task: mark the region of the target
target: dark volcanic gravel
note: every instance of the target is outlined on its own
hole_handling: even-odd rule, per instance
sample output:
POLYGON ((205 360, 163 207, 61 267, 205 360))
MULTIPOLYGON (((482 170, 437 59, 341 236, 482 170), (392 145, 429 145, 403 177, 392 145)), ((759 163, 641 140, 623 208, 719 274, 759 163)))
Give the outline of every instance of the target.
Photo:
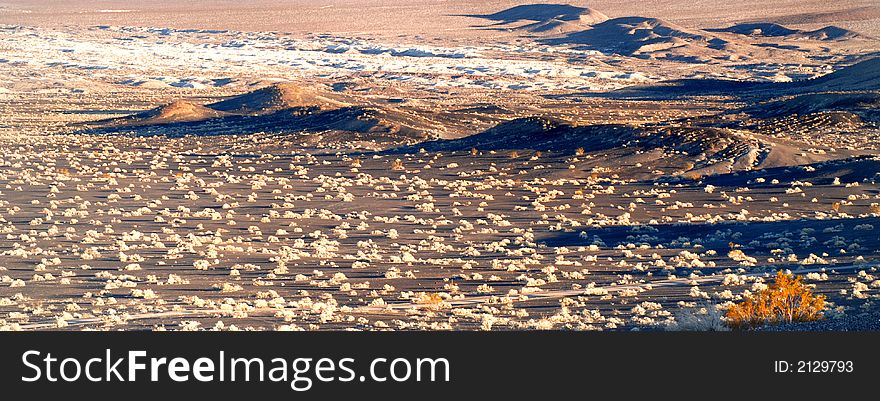
POLYGON ((839 318, 829 319, 813 322, 796 323, 767 326, 757 329, 760 331, 880 331, 880 310, 875 309, 866 312, 856 313, 839 318))

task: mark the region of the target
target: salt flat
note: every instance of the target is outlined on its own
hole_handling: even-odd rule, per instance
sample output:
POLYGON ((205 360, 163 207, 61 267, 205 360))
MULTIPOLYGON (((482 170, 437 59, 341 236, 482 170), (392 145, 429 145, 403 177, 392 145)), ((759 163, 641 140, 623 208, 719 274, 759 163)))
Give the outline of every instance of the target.
POLYGON ((67 329, 74 330, 518 330, 529 329, 630 330, 695 329, 694 320, 716 319, 724 309, 768 285, 777 269, 796 271, 828 299, 828 321, 849 322, 877 313, 880 210, 878 10, 871 2, 678 2, 559 4, 499 2, 303 2, 293 5, 262 0, 175 6, 168 2, 71 2, 49 8, 40 2, 6 1, 0 8, 0 264, 0 328, 7 330, 67 329))

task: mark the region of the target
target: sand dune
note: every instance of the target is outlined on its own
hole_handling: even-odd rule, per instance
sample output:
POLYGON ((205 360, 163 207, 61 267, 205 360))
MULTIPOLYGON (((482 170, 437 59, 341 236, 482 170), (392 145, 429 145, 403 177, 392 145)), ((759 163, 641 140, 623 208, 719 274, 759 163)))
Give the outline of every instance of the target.
POLYGON ((727 28, 711 29, 705 29, 711 32, 725 32, 745 35, 767 37, 790 37, 805 38, 817 40, 839 40, 855 38, 861 36, 853 31, 834 26, 828 26, 814 30, 809 31, 789 28, 779 24, 771 23, 742 23, 727 28))
POLYGON ((606 21, 609 17, 598 11, 590 8, 559 4, 531 4, 517 6, 490 14, 469 16, 498 22, 492 25, 484 26, 484 28, 502 30, 519 31, 537 34, 559 34, 581 30, 592 25, 606 21))
POLYGON ((284 109, 302 107, 324 107, 330 105, 341 105, 341 102, 334 101, 319 94, 316 90, 291 83, 278 83, 241 95, 232 97, 228 99, 207 105, 211 109, 228 112, 243 114, 260 114, 284 109))
MULTIPOLYGON (((199 104, 188 101, 179 100, 147 111, 129 116, 98 122, 98 126, 105 123, 112 125, 157 125, 200 121, 224 117, 267 115, 289 109, 317 109, 342 106, 346 104, 318 95, 317 91, 291 83, 276 83, 239 95, 232 96, 220 101, 207 104, 199 104)), ((309 110, 298 110, 299 113, 305 113, 309 110)))
POLYGON ((612 19, 596 24, 585 30, 569 33, 563 36, 545 39, 544 43, 555 45, 575 45, 577 49, 593 50, 605 53, 639 57, 669 58, 694 62, 724 54, 736 54, 735 50, 729 51, 730 41, 721 38, 705 32, 685 28, 661 19, 641 17, 622 17, 612 19))
POLYGON ((808 81, 804 84, 798 85, 789 85, 793 88, 800 87, 802 91, 812 90, 813 91, 823 90, 827 91, 838 90, 860 91, 865 90, 880 90, 880 57, 877 57, 868 59, 818 78, 808 81))
POLYGON ((422 143, 417 146, 431 151, 502 150, 529 149, 543 151, 564 151, 579 148, 586 152, 607 152, 613 154, 651 154, 658 155, 681 167, 678 174, 716 174, 736 171, 801 165, 838 158, 849 157, 844 153, 823 152, 819 153, 807 151, 808 145, 789 142, 780 142, 771 138, 741 130, 733 130, 725 128, 669 126, 665 125, 637 127, 616 124, 581 126, 573 126, 567 123, 552 119, 531 117, 511 120, 478 134, 460 139, 422 143))
POLYGON ((526 21, 546 21, 553 20, 578 21, 585 17, 595 16, 598 19, 602 20, 607 19, 604 15, 595 10, 585 7, 580 7, 567 4, 527 4, 525 5, 519 5, 490 14, 471 16, 507 23, 526 21))
POLYGON ((315 90, 290 83, 281 83, 272 85, 206 105, 185 101, 178 101, 136 114, 80 124, 80 133, 87 134, 119 133, 151 136, 160 135, 168 137, 234 135, 261 133, 275 133, 301 137, 301 146, 332 147, 364 147, 370 149, 393 147, 415 143, 431 136, 432 126, 423 118, 393 109, 384 109, 367 104, 354 106, 322 96, 315 90))
POLYGON ((223 115, 221 112, 204 106, 184 101, 176 101, 147 113, 148 116, 160 121, 186 121, 203 119, 208 118, 214 118, 223 115))
POLYGON ((110 124, 129 125, 147 125, 198 121, 226 116, 224 112, 209 108, 205 106, 186 101, 176 101, 144 112, 133 115, 112 120, 110 124))

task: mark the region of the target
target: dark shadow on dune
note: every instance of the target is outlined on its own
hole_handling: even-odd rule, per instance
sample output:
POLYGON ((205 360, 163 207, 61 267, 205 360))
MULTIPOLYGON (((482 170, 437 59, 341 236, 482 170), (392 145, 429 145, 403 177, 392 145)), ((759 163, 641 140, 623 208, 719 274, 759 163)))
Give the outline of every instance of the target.
POLYGON ((477 26, 486 29, 522 31, 529 34, 540 35, 539 43, 550 45, 571 45, 575 49, 644 58, 673 58, 679 62, 700 63, 705 62, 704 58, 696 54, 703 49, 715 51, 725 50, 729 43, 725 40, 698 30, 690 30, 660 19, 635 16, 623 17, 610 19, 603 14, 590 8, 559 4, 529 4, 514 7, 491 14, 465 16, 492 21, 489 25, 477 26), (680 54, 680 50, 697 52, 680 54), (698 49, 687 49, 695 45, 698 49), (677 52, 669 53, 673 48, 677 52))
POLYGON ((691 249, 696 243, 703 247, 701 251, 713 250, 722 255, 726 255, 732 243, 749 256, 773 257, 773 249, 782 249, 784 254, 774 256, 778 259, 792 253, 802 259, 811 254, 821 255, 824 251, 830 254, 825 259, 840 255, 839 251, 843 246, 836 242, 842 236, 847 238, 847 244, 853 244, 853 238, 859 238, 860 254, 880 252, 880 239, 868 226, 880 227, 880 218, 875 217, 817 220, 808 219, 768 222, 683 223, 631 226, 611 226, 599 228, 586 228, 576 232, 547 234, 537 240, 546 245, 556 247, 568 247, 587 246, 595 243, 605 247, 625 246, 629 244, 691 249))
POLYGON ((589 11, 590 9, 582 7, 573 6, 568 4, 529 4, 516 6, 491 14, 463 14, 454 16, 462 16, 485 19, 505 24, 523 21, 545 21, 555 19, 570 21, 578 20, 583 12, 589 11))
POLYGON ((590 28, 582 31, 569 33, 562 37, 545 39, 542 43, 553 45, 577 45, 575 49, 590 50, 632 56, 640 52, 647 52, 666 47, 682 46, 687 41, 705 42, 707 47, 715 49, 723 48, 727 42, 719 38, 710 37, 655 18, 633 16, 610 19, 594 25, 590 28))
POLYGON ((624 145, 635 138, 631 135, 631 129, 625 126, 612 124, 575 127, 561 121, 539 117, 527 117, 505 121, 483 132, 457 139, 428 141, 416 145, 397 148, 387 151, 391 153, 409 153, 424 149, 428 151, 461 151, 475 148, 489 150, 537 149, 540 150, 565 150, 582 143, 587 151, 606 149, 624 145))
POLYGON ((527 4, 513 7, 491 14, 477 14, 455 15, 487 20, 493 22, 486 25, 476 25, 472 27, 494 30, 514 30, 537 34, 551 34, 582 29, 592 24, 601 22, 609 19, 604 14, 586 7, 579 7, 566 4, 527 4))
POLYGON ((766 36, 770 37, 787 36, 800 32, 799 30, 791 29, 781 25, 773 23, 758 22, 754 23, 744 23, 738 24, 725 28, 715 28, 705 29, 706 31, 713 32, 723 32, 757 36, 766 36))
POLYGON ((786 50, 797 51, 805 53, 809 53, 810 51, 809 49, 805 49, 795 45, 787 45, 772 43, 756 43, 752 46, 767 48, 773 48, 782 50, 786 50))
POLYGON ((835 26, 828 26, 814 30, 809 31, 789 28, 779 24, 770 22, 754 22, 752 23, 743 23, 724 28, 704 29, 709 32, 722 32, 761 37, 790 37, 805 38, 824 41, 841 40, 859 37, 860 35, 856 32, 835 26))
POLYGON ((578 97, 591 97, 623 99, 668 100, 681 98, 705 96, 719 96, 761 99, 783 96, 790 96, 809 93, 830 92, 859 92, 880 90, 880 54, 873 53, 864 56, 860 62, 820 77, 811 79, 787 82, 742 81, 721 79, 684 79, 665 81, 649 85, 635 85, 604 93, 585 93, 562 95, 548 95, 547 98, 578 97))
POLYGON ((848 112, 865 121, 880 122, 880 93, 876 92, 844 92, 814 93, 799 95, 782 99, 776 99, 753 105, 741 110, 753 117, 760 118, 771 118, 796 114, 802 116, 822 112, 848 112))
POLYGON ((710 127, 653 125, 649 126, 633 126, 622 124, 601 124, 581 126, 573 126, 566 122, 544 117, 527 117, 506 121, 482 132, 458 139, 426 141, 415 145, 395 148, 385 153, 413 153, 422 150, 433 152, 469 151, 473 149, 484 151, 530 150, 561 152, 574 155, 575 149, 581 148, 585 153, 607 151, 613 151, 625 154, 635 154, 639 152, 658 150, 683 157, 699 157, 702 161, 694 166, 702 168, 727 158, 737 158, 748 149, 740 139, 726 130, 710 127))
POLYGON ((665 81, 652 85, 637 85, 624 88, 603 94, 604 97, 621 98, 655 99, 659 100, 698 96, 729 96, 736 97, 750 94, 754 91, 772 88, 776 84, 767 82, 725 80, 727 79, 680 79, 676 80, 665 81))
MULTIPOLYGON (((735 172, 711 175, 699 178, 700 185, 713 185, 719 187, 747 187, 751 189, 772 188, 790 188, 793 181, 808 181, 814 185, 831 185, 837 177, 843 182, 861 182, 865 180, 880 180, 880 157, 864 155, 808 164, 766 168, 757 170, 735 172), (773 182, 778 179, 778 183, 773 182)), ((682 177, 665 177, 661 181, 671 183, 693 184, 695 180, 690 178, 682 177)))

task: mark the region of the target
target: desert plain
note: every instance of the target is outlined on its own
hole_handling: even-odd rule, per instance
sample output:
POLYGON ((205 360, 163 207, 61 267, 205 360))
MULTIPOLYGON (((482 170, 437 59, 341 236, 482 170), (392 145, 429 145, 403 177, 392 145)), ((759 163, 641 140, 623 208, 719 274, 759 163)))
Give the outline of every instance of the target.
POLYGON ((822 322, 785 326, 785 330, 859 330, 880 328, 880 38, 880 7, 874 1, 683 1, 540 3, 505 1, 207 1, 194 4, 79 0, 58 5, 35 1, 0 2, 0 330, 721 330, 725 308, 767 287, 778 270, 796 273, 828 301, 822 322))

